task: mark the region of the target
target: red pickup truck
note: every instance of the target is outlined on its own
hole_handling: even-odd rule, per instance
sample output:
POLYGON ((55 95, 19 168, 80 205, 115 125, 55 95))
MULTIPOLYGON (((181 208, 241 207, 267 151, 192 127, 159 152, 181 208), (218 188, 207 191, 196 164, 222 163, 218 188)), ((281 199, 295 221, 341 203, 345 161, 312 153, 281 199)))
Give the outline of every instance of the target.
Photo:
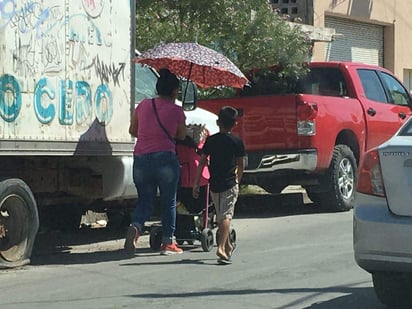
POLYGON ((345 211, 353 208, 357 174, 357 167, 365 152, 386 140, 411 116, 412 100, 409 91, 391 72, 381 67, 349 62, 314 62, 309 64, 309 73, 300 83, 299 94, 240 96, 236 97, 202 100, 198 101, 199 106, 216 114, 223 105, 230 105, 237 108, 242 115, 239 120, 234 132, 243 138, 247 154, 246 167, 243 180, 243 184, 255 184, 272 193, 280 193, 287 185, 301 185, 306 191, 311 200, 325 209, 336 211, 345 211))

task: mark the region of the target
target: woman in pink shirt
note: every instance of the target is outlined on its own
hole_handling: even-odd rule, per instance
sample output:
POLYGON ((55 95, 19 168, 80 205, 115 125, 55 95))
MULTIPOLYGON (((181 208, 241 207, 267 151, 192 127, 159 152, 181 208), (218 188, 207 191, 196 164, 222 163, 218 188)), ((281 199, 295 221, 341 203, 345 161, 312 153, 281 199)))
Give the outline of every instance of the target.
POLYGON ((183 140, 186 135, 185 115, 182 108, 175 103, 179 87, 179 79, 167 69, 160 69, 156 88, 159 97, 152 99, 145 99, 138 104, 131 118, 129 132, 132 136, 137 137, 134 153, 133 178, 138 194, 137 205, 133 213, 131 224, 128 229, 124 246, 126 251, 130 255, 134 255, 138 239, 141 234, 145 222, 151 216, 156 195, 159 190, 162 213, 162 242, 161 255, 179 254, 184 251, 173 242, 173 235, 175 230, 176 214, 176 196, 180 174, 180 167, 178 158, 175 151, 176 147, 174 138, 183 140))

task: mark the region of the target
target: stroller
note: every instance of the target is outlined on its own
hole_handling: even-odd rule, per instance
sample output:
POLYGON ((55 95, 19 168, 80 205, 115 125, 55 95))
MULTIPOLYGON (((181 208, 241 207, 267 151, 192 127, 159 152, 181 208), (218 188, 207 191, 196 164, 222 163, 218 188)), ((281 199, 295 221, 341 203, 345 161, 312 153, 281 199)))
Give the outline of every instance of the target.
MULTIPOLYGON (((186 140, 177 144, 176 149, 179 158, 181 169, 181 174, 180 183, 177 196, 176 215, 176 225, 175 236, 177 244, 181 245, 185 242, 190 245, 194 245, 194 241, 200 241, 202 248, 205 252, 212 251, 214 244, 214 238, 213 229, 217 226, 215 218, 214 205, 210 205, 208 180, 209 178, 209 173, 207 168, 204 169, 199 183, 200 191, 198 200, 192 197, 192 192, 195 174, 200 158, 198 151, 202 147, 208 133, 204 126, 189 125, 188 132, 195 132, 202 128, 204 133, 193 133, 187 136, 186 140), (193 135, 199 137, 194 139, 193 135)), ((156 225, 151 227, 149 240, 150 246, 153 250, 157 250, 161 247, 162 231, 161 225, 156 225)))

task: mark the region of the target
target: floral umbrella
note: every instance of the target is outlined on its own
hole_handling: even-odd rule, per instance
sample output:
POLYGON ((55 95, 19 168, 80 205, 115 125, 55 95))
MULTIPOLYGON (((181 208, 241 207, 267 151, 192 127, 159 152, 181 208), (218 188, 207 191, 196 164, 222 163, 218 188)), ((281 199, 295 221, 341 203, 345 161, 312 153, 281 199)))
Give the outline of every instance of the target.
POLYGON ((208 48, 197 43, 169 43, 157 45, 158 46, 143 53, 134 60, 137 62, 148 65, 158 70, 162 68, 167 68, 174 74, 191 81, 203 88, 222 86, 238 88, 243 88, 249 81, 236 65, 233 64, 228 58, 212 49, 208 48))

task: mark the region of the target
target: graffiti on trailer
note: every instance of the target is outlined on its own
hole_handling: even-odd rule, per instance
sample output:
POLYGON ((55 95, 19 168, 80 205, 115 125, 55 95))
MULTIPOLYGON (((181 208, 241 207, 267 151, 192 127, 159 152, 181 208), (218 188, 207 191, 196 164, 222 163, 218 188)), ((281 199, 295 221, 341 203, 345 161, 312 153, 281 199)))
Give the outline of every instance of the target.
POLYGON ((12 28, 17 28, 21 33, 36 32, 35 38, 39 39, 45 35, 55 27, 58 23, 55 18, 51 18, 53 15, 53 8, 48 8, 50 7, 43 8, 41 4, 36 2, 32 2, 24 3, 21 8, 17 8, 15 0, 0 0, 0 30, 2 30, 8 26, 12 28))
POLYGON ((104 1, 105 0, 83 0, 83 6, 86 12, 90 17, 94 18, 98 16, 99 16, 103 9, 104 1))
POLYGON ((113 114, 113 101, 112 92, 108 85, 111 81, 116 86, 120 86, 120 78, 124 79, 125 63, 111 64, 106 63, 97 56, 90 55, 87 45, 112 47, 110 41, 106 42, 102 37, 102 33, 92 20, 88 18, 90 9, 102 9, 104 1, 83 1, 84 8, 87 14, 78 13, 65 17, 62 8, 58 6, 48 7, 43 7, 42 3, 34 2, 27 2, 17 7, 17 0, 0 0, 0 31, 10 28, 15 31, 15 42, 12 46, 13 66, 13 74, 7 74, 0 75, 0 118, 7 122, 14 122, 18 117, 22 108, 22 93, 33 93, 32 100, 35 116, 41 124, 49 124, 56 120, 62 125, 87 125, 91 119, 97 118, 100 123, 109 124, 113 114), (59 79, 59 74, 65 70, 63 58, 66 46, 70 46, 70 55, 66 54, 72 72, 76 72, 74 80, 68 78, 66 74, 59 79), (28 83, 20 84, 18 76, 37 76, 32 89, 27 89, 28 83), (88 82, 93 70, 102 83, 93 89, 88 82), (66 32, 69 28, 67 41, 62 43, 62 31, 66 32))
POLYGON ((98 55, 93 61, 92 67, 94 65, 97 76, 101 79, 102 84, 103 83, 108 83, 112 80, 115 86, 116 85, 120 85, 119 81, 119 77, 121 74, 124 79, 124 71, 126 64, 124 63, 120 63, 116 66, 115 64, 108 65, 104 63, 100 59, 98 55))

